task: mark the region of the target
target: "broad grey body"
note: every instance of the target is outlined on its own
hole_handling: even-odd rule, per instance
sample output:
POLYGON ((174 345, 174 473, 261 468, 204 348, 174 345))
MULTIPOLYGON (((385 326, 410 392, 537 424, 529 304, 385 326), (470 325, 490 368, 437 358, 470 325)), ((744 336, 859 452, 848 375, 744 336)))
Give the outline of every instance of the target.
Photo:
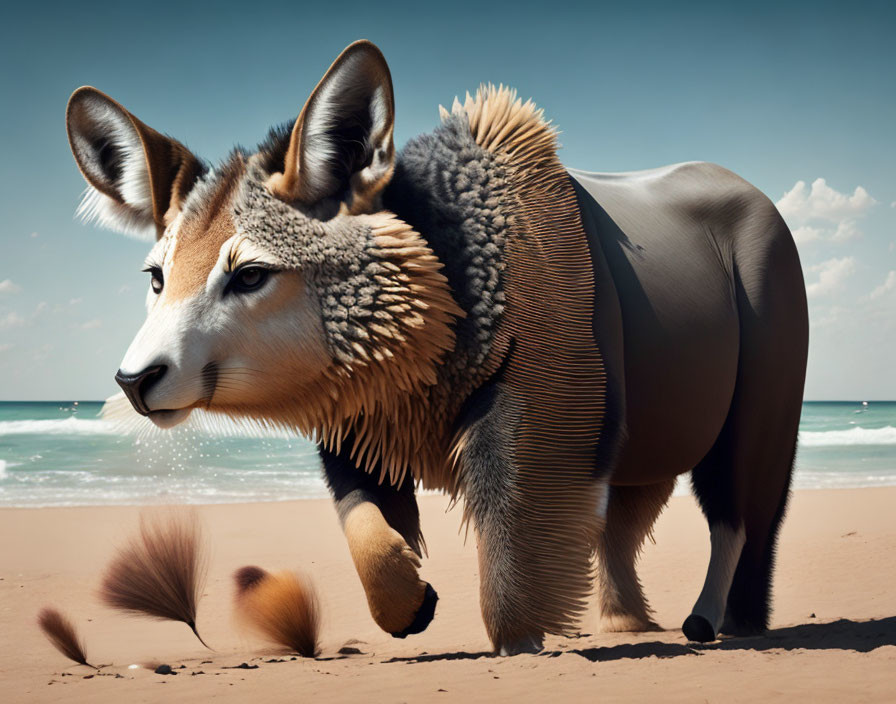
MULTIPOLYGON (((787 367, 790 359, 806 355, 807 333, 803 280, 793 239, 773 205, 764 194, 728 170, 709 163, 688 163, 621 175, 569 171, 588 197, 581 197, 583 216, 592 246, 601 248, 615 291, 604 290, 597 315, 603 352, 617 379, 624 378, 626 442, 611 480, 618 484, 646 484, 691 470, 707 453, 720 432, 728 414, 737 381, 741 331, 738 297, 760 321, 780 324, 773 349, 768 349, 769 366, 782 372, 781 382, 803 386, 797 369, 787 367), (786 378, 789 370, 798 378, 786 378)), ((598 285, 607 283, 598 271, 598 285)))
POLYGON ((608 369, 611 401, 617 412, 615 460, 608 476, 612 487, 603 552, 605 591, 636 595, 629 604, 605 603, 605 614, 643 622, 648 616, 632 565, 641 540, 667 498, 676 475, 692 470, 694 486, 713 533, 713 555, 704 593, 695 608, 712 630, 692 621, 689 636, 703 641, 716 636, 727 608, 729 630, 750 631, 765 625, 768 615, 768 581, 776 533, 789 487, 802 397, 808 342, 808 320, 803 278, 793 238, 773 204, 759 190, 726 169, 707 163, 688 163, 621 175, 572 171, 595 266, 596 294, 595 333, 608 369), (630 546, 620 557, 620 543, 630 546))

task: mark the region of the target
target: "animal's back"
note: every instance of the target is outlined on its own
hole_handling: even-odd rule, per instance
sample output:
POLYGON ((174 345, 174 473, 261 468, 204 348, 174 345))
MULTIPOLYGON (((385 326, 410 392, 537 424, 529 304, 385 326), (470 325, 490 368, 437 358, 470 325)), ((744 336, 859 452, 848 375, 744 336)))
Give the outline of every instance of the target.
MULTIPOLYGON (((737 385, 739 364, 746 342, 751 354, 771 358, 789 354, 770 342, 776 337, 791 348, 796 360, 782 368, 798 368, 800 352, 805 358, 807 320, 803 280, 792 236, 772 203, 759 190, 731 172, 713 164, 693 162, 633 173, 597 174, 570 170, 577 185, 593 256, 604 261, 613 285, 597 303, 596 325, 602 328, 606 347, 621 339, 618 347, 603 351, 624 389, 619 404, 625 423, 626 438, 620 449, 614 483, 639 484, 657 481, 692 469, 708 453, 725 423, 737 385), (744 311, 775 333, 768 341, 759 341, 743 324, 744 311)), ((802 374, 792 380, 783 375, 779 383, 802 385, 802 374)))

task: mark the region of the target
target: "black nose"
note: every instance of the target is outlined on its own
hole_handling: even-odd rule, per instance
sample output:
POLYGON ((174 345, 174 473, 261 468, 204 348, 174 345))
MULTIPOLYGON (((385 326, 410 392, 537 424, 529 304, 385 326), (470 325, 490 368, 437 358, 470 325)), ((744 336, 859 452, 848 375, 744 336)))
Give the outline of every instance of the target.
POLYGON ((144 399, 150 388, 162 378, 167 369, 167 365, 156 365, 147 368, 141 372, 133 375, 126 375, 119 369, 114 378, 122 389, 136 411, 143 415, 147 415, 149 411, 144 399))

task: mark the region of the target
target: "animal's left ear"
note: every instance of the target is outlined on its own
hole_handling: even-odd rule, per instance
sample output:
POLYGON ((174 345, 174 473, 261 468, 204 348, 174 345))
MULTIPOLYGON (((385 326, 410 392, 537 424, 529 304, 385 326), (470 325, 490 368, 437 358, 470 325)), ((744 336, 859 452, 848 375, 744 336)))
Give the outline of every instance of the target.
POLYGON ((283 172, 273 174, 267 183, 269 188, 278 198, 312 205, 331 198, 344 203, 351 214, 375 211, 382 190, 390 180, 394 165, 393 127, 394 123, 394 101, 390 71, 380 50, 369 41, 361 40, 352 44, 341 53, 311 94, 294 126, 285 158, 283 172))

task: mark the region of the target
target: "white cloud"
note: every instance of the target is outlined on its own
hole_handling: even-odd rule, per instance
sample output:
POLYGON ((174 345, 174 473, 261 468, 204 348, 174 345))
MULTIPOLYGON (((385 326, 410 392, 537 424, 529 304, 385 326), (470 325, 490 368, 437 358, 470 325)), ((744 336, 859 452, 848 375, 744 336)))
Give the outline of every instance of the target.
POLYGON ((130 291, 131 290, 130 286, 126 285, 122 285, 119 289, 118 291, 119 295, 123 294, 130 291))
POLYGON ((792 230, 793 237, 797 245, 803 245, 821 239, 822 233, 821 229, 808 226, 800 226, 792 230))
POLYGON ((83 298, 79 297, 80 298, 73 298, 69 300, 69 305, 73 306, 79 304, 83 302, 83 298))
POLYGON ((797 244, 804 245, 810 242, 826 239, 836 242, 844 242, 862 236, 855 221, 863 216, 878 202, 861 186, 857 186, 852 194, 842 193, 830 187, 823 178, 818 178, 808 187, 805 181, 799 181, 779 199, 776 205, 793 233, 797 244))
POLYGON ((828 295, 840 289, 847 278, 853 274, 856 268, 856 260, 852 257, 844 257, 842 258, 833 258, 808 268, 808 271, 817 273, 817 280, 806 285, 806 290, 808 298, 815 298, 828 295))
POLYGON ((14 345, 10 343, 2 343, 4 344, 0 344, 0 353, 3 353, 12 349, 14 345))
POLYGON ((881 297, 885 294, 890 291, 896 290, 896 270, 890 270, 884 282, 870 293, 869 298, 873 300, 881 297))
POLYGON ((79 326, 81 330, 88 330, 100 328, 102 324, 101 320, 97 319, 93 319, 84 323, 79 326))
POLYGON ((26 320, 14 312, 10 312, 4 317, 0 317, 0 329, 9 329, 23 326, 26 320))
POLYGON ((812 184, 808 192, 805 181, 799 181, 776 204, 784 217, 799 220, 822 219, 836 223, 846 217, 853 217, 863 214, 876 202, 862 186, 857 186, 851 196, 841 193, 828 186, 824 178, 818 178, 812 184))
POLYGON ((861 234, 858 229, 854 220, 843 220, 838 224, 837 228, 831 236, 831 241, 839 243, 849 241, 858 238, 861 234))
POLYGON ((39 233, 37 232, 31 232, 30 235, 31 238, 37 238, 39 235, 39 233))
POLYGON ((6 280, 0 281, 0 294, 16 294, 22 291, 22 287, 9 279, 4 279, 6 280))

